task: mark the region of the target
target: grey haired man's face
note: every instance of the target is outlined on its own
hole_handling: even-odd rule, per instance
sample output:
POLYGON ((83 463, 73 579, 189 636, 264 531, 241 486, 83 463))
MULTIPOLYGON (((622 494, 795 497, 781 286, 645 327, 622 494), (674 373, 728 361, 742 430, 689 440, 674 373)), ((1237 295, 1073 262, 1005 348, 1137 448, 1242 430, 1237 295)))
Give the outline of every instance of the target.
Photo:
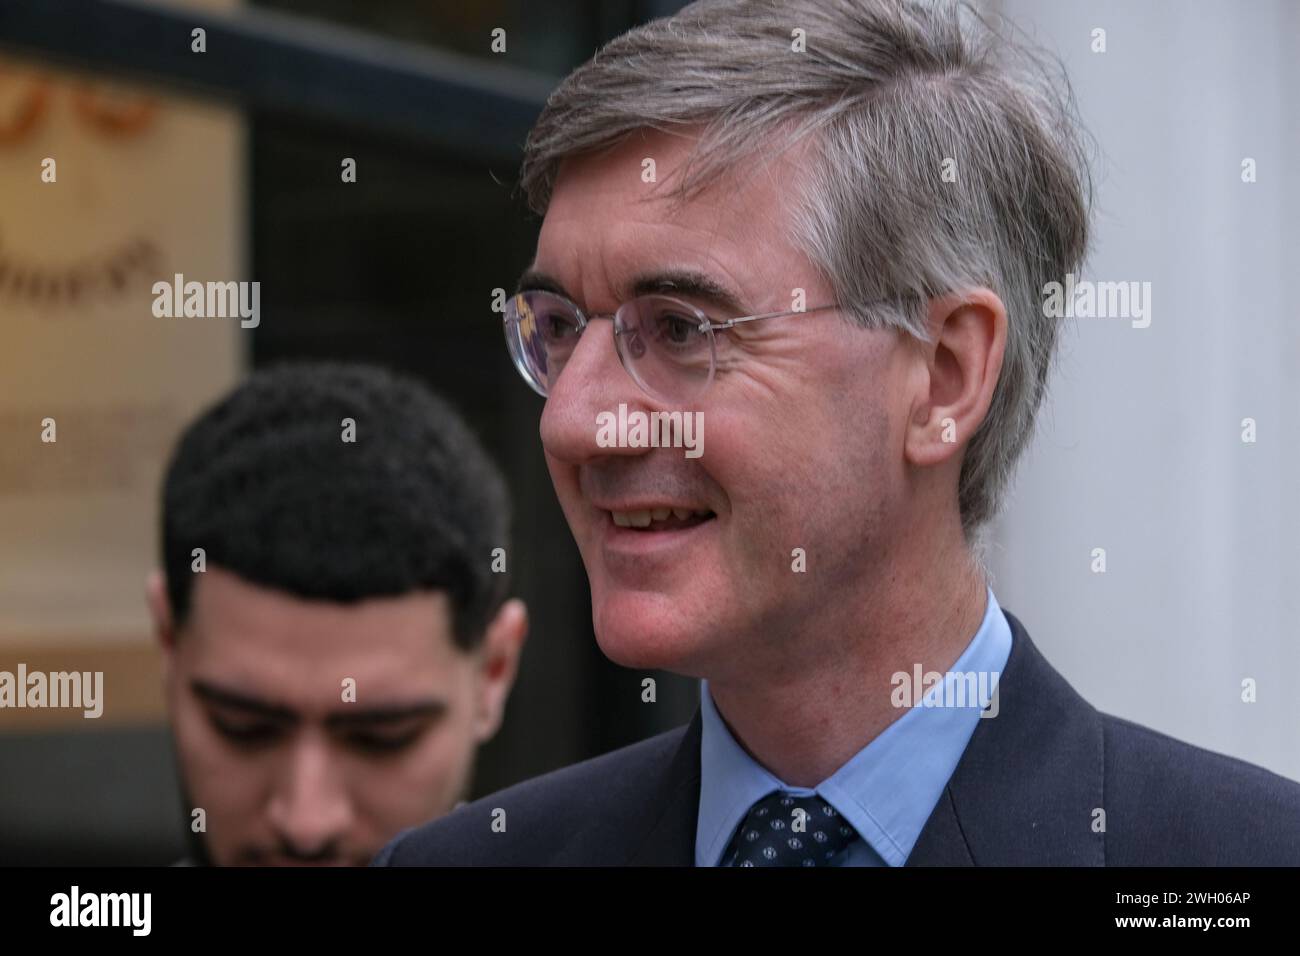
MULTIPOLYGON (((717 377, 698 401, 675 407, 647 396, 620 365, 607 319, 588 327, 546 401, 540 432, 553 482, 589 574, 596 634, 604 653, 625 666, 658 667, 699 676, 743 675, 751 665, 789 661, 788 636, 873 569, 886 570, 907 479, 902 447, 916 380, 916 362, 895 333, 853 327, 838 310, 754 322, 717 335, 717 377), (704 419, 703 456, 689 459, 680 448, 608 447, 598 440, 597 417, 622 405, 631 411, 700 411, 704 419), (691 513, 691 522, 656 521, 646 528, 624 527, 619 515, 669 508, 691 513)), ((830 284, 794 245, 794 191, 800 154, 737 173, 733 180, 678 208, 663 198, 692 143, 686 138, 646 132, 612 150, 568 160, 562 165, 540 236, 534 268, 559 280, 567 296, 589 313, 612 314, 640 279, 670 270, 698 272, 729 289, 750 315, 834 302, 830 284), (655 182, 645 180, 651 159, 655 182)), ((682 297, 717 321, 729 318, 715 303, 682 297)))

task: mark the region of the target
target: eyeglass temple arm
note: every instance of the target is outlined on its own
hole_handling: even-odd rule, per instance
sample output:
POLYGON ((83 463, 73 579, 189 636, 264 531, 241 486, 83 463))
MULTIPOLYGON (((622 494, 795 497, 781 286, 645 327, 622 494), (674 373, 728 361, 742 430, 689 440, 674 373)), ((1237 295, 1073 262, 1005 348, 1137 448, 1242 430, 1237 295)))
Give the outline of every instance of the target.
POLYGON ((700 328, 715 331, 728 329, 738 324, 770 318, 824 311, 831 309, 840 308, 839 304, 829 304, 821 306, 799 310, 788 310, 755 315, 735 318, 718 323, 708 323, 700 328))

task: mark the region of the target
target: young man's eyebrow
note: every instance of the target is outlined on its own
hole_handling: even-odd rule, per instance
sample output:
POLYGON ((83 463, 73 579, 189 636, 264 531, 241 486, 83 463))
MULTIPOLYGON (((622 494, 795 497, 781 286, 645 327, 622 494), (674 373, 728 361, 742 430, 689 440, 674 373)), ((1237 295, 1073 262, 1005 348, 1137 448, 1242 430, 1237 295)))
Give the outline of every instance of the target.
MULTIPOLYGON (((407 703, 336 712, 325 718, 327 726, 373 725, 400 722, 419 717, 440 718, 448 709, 448 704, 439 698, 407 703)), ((229 708, 247 711, 280 723, 292 723, 299 721, 299 715, 288 708, 252 697, 244 693, 219 686, 209 681, 193 679, 191 686, 196 695, 208 702, 229 708)))
POLYGON ((441 717, 449 708, 444 700, 428 700, 405 704, 374 707, 352 711, 348 710, 334 712, 327 717, 325 722, 328 727, 349 727, 359 725, 370 726, 404 722, 419 717, 434 718, 441 717))
MULTIPOLYGON (((686 269, 666 269, 637 274, 619 293, 621 301, 637 296, 656 294, 685 297, 708 304, 732 317, 738 317, 747 313, 748 309, 737 292, 713 277, 703 272, 686 269)), ((558 279, 540 270, 528 269, 521 276, 516 286, 516 294, 525 291, 544 291, 572 299, 558 279)))
POLYGON ((221 687, 209 681, 194 678, 191 682, 191 689, 198 696, 208 702, 230 708, 248 711, 281 723, 291 723, 298 721, 298 715, 288 708, 259 699, 237 691, 221 687))

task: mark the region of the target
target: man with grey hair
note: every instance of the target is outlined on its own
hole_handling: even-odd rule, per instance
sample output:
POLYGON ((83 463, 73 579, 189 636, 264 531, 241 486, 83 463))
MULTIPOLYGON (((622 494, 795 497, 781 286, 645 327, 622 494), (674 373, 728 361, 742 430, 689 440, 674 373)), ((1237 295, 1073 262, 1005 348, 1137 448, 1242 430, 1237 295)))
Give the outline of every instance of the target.
POLYGON ((615 39, 555 90, 527 143, 522 186, 544 220, 535 259, 505 311, 506 340, 524 380, 546 398, 540 430, 551 476, 590 578, 596 638, 607 657, 634 669, 660 668, 702 679, 700 709, 688 726, 502 791, 392 841, 379 864, 600 865, 951 865, 1300 864, 1300 784, 1096 711, 1042 658, 1019 619, 999 608, 981 560, 981 532, 996 513, 1043 396, 1059 328, 1042 310, 1039 289, 1077 270, 1088 245, 1088 168, 1066 86, 1037 56, 960 6, 911 0, 704 0, 615 39), (701 457, 658 443, 597 441, 599 418, 623 410, 701 415, 701 457))

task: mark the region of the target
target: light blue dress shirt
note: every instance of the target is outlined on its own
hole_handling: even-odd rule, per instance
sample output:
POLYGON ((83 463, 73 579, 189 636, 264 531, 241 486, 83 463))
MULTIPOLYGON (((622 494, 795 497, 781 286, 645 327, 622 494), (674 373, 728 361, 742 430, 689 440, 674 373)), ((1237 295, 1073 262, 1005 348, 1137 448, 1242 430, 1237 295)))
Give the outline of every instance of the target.
POLYGON ((996 713, 996 696, 988 700, 1009 657, 1012 641, 1011 629, 989 586, 985 614, 978 631, 942 681, 923 690, 922 705, 912 707, 815 789, 788 786, 756 762, 734 739, 712 701, 707 680, 701 682, 701 784, 695 848, 696 866, 717 866, 734 833, 755 802, 778 788, 804 797, 816 793, 838 811, 862 836, 830 862, 837 866, 903 866, 975 730, 985 704, 993 703, 989 713, 996 713), (973 689, 967 674, 984 675, 985 683, 973 689))

